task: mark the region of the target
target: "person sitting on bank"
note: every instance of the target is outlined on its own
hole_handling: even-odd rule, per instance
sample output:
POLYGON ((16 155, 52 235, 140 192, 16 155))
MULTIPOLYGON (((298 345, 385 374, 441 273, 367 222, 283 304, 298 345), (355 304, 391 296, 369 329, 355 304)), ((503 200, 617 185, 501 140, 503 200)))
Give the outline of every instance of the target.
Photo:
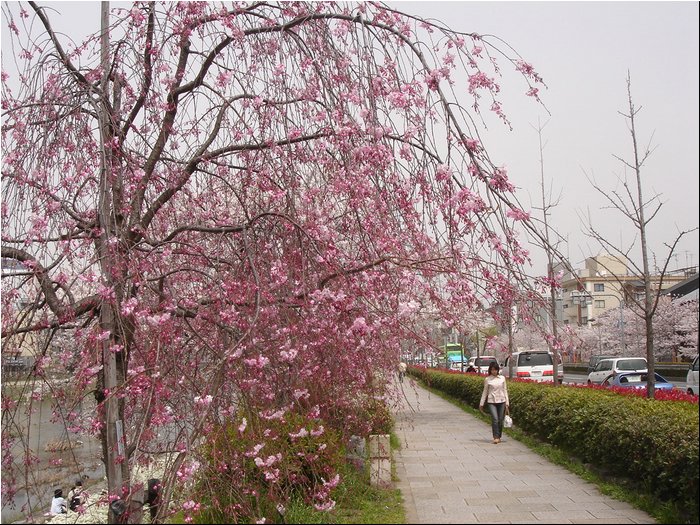
POLYGON ((75 486, 69 491, 68 496, 68 508, 72 511, 76 512, 79 506, 85 504, 85 495, 82 481, 83 480, 79 479, 75 481, 75 486))
POLYGON ((63 496, 62 489, 59 488, 54 491, 54 496, 51 503, 50 512, 51 515, 55 515, 62 514, 67 512, 66 507, 66 502, 63 496))

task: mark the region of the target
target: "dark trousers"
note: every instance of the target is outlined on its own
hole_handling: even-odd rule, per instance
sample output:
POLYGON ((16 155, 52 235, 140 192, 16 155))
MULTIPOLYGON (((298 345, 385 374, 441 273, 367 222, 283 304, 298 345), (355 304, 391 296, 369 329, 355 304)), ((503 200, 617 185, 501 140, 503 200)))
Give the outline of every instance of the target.
POLYGON ((505 413, 505 402, 501 403, 487 403, 492 420, 492 430, 493 438, 496 439, 496 438, 500 439, 502 435, 505 413))

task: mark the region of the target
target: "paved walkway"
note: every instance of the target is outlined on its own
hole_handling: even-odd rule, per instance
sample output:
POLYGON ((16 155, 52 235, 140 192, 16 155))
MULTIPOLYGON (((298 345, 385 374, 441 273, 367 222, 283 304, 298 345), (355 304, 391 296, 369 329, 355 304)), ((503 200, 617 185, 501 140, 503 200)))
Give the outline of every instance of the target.
POLYGON ((403 383, 407 408, 397 415, 397 432, 403 448, 395 455, 399 487, 406 502, 407 522, 412 524, 431 523, 598 523, 602 524, 655 523, 653 518, 628 504, 603 495, 596 487, 563 468, 551 463, 505 433, 500 444, 492 444, 491 425, 467 413, 450 403, 420 387, 408 379, 403 383))

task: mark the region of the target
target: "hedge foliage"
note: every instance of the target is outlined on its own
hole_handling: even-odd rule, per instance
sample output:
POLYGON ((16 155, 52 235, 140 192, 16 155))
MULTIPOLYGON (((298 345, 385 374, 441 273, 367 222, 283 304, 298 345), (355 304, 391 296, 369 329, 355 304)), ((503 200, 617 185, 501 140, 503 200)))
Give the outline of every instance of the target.
MULTIPOLYGON (((620 395, 608 390, 579 387, 561 387, 525 381, 511 380, 508 384, 511 414, 519 429, 561 449, 584 462, 641 485, 642 489, 664 501, 674 502, 688 509, 694 516, 698 517, 699 443, 699 413, 697 404, 680 401, 664 401, 620 395)), ((484 376, 447 373, 431 369, 411 368, 409 372, 428 385, 463 401, 477 409, 483 387, 484 376)))

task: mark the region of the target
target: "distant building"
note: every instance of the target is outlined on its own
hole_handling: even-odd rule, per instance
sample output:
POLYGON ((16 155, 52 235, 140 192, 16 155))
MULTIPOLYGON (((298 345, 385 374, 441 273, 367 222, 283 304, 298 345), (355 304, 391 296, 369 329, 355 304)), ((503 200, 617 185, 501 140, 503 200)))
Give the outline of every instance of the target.
POLYGON ((677 300, 683 302, 690 300, 698 301, 698 290, 700 278, 700 274, 695 273, 681 282, 674 285, 664 291, 663 294, 671 296, 675 302, 677 300))
MULTIPOLYGON (((37 334, 33 333, 26 333, 4 338, 2 340, 1 352, 2 354, 2 368, 4 373, 23 370, 33 365, 38 351, 38 341, 37 334)), ((3 257, 0 262, 3 288, 3 292, 12 287, 12 279, 25 279, 28 270, 21 262, 14 259, 3 257)), ((27 300, 19 297, 15 305, 18 311, 25 310, 29 304, 27 300)))
POLYGON ((15 259, 6 257, 2 257, 0 260, 0 266, 2 277, 10 277, 14 275, 23 274, 27 272, 28 270, 22 262, 15 259))
MULTIPOLYGON (((616 308, 620 308, 634 299, 639 300, 644 298, 644 282, 639 275, 631 275, 627 269, 631 266, 624 258, 606 254, 585 259, 585 267, 573 273, 566 271, 561 280, 562 287, 557 307, 557 319, 564 324, 583 325, 588 324, 604 312, 616 308)), ((652 287, 653 291, 670 289, 686 280, 688 269, 678 272, 670 272, 664 275, 662 283, 660 274, 652 276, 652 287)))

